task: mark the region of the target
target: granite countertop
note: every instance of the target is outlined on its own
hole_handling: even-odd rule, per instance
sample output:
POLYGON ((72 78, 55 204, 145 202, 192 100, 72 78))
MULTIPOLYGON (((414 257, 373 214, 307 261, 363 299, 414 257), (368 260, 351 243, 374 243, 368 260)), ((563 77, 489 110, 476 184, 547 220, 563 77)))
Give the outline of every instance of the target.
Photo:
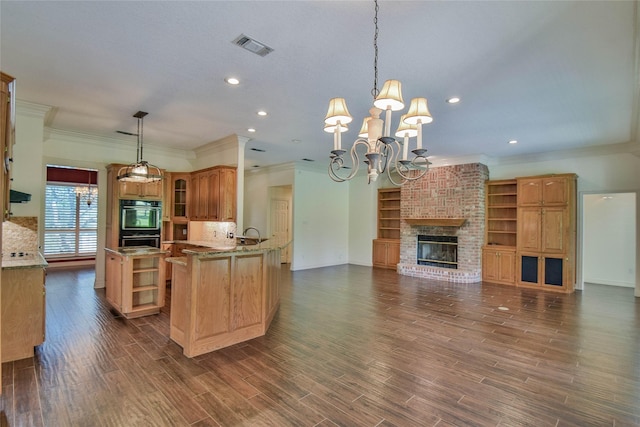
POLYGON ((44 268, 48 266, 48 264, 40 252, 35 252, 31 253, 27 253, 23 256, 11 256, 11 254, 3 254, 2 259, 2 269, 16 269, 39 268, 44 268))
POLYGON ((171 252, 150 246, 133 246, 131 247, 120 247, 116 249, 105 248, 105 251, 113 253, 121 256, 125 256, 129 257, 134 256, 147 256, 168 254, 171 252))
POLYGON ((165 258, 165 261, 168 262, 175 264, 186 266, 187 264, 187 258, 186 256, 183 256, 179 257, 169 257, 165 258))
POLYGON ((238 253, 242 253, 259 252, 271 250, 281 249, 289 244, 290 242, 283 243, 277 242, 274 238, 254 245, 243 245, 220 247, 215 246, 214 242, 198 241, 188 241, 182 240, 173 242, 191 246, 192 247, 182 250, 183 254, 199 256, 206 256, 215 255, 223 253, 229 254, 238 253))

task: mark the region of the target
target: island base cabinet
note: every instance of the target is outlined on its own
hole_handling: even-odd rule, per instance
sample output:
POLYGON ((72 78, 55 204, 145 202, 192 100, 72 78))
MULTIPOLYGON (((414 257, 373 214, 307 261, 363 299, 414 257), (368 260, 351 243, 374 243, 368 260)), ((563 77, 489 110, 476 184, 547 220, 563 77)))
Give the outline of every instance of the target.
POLYGON ((159 313, 165 302, 165 252, 149 248, 151 252, 147 254, 143 252, 136 254, 123 254, 116 250, 105 248, 106 255, 105 270, 106 298, 113 308, 126 318, 130 319, 159 313))
POLYGON ((189 256, 185 267, 179 264, 173 265, 170 338, 183 347, 184 356, 193 357, 264 335, 279 306, 280 250, 272 250, 258 253, 225 255, 210 257, 189 256))
POLYGON ((2 362, 7 362, 27 358, 34 356, 34 347, 43 343, 45 338, 45 301, 44 268, 30 268, 28 269, 2 270, 1 282, 1 316, 2 362))

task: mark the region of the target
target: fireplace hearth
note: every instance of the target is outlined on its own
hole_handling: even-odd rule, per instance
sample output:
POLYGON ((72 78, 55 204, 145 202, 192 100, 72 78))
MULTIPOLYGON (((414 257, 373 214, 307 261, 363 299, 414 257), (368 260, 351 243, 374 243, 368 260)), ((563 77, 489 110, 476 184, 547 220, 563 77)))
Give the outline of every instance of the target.
POLYGON ((458 240, 457 236, 417 235, 417 264, 445 268, 458 269, 457 256, 457 252, 458 240))

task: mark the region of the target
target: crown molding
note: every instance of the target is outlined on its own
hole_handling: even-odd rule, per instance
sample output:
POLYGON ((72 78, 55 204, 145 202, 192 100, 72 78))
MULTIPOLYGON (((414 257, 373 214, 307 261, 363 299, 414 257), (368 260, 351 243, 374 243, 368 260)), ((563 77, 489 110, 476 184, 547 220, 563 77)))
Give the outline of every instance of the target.
POLYGON ((197 157, 217 152, 229 149, 236 149, 241 139, 246 143, 249 139, 245 137, 241 137, 235 134, 232 134, 225 137, 215 141, 213 141, 195 148, 194 151, 196 157, 197 157))
POLYGON ((29 117, 36 118, 40 118, 44 120, 47 115, 53 110, 53 107, 41 104, 34 103, 17 99, 16 102, 16 114, 29 117))
POLYGON ((293 173, 296 169, 296 162, 289 162, 280 164, 267 166, 256 168, 251 167, 249 168, 245 168, 245 175, 255 176, 258 175, 265 175, 273 173, 289 172, 293 173))
POLYGON ((598 145, 573 149, 553 151, 547 151, 547 152, 497 158, 494 158, 491 165, 505 165, 523 163, 570 159, 578 157, 591 157, 607 155, 630 153, 635 154, 638 150, 638 145, 630 141, 622 143, 598 145))
MULTIPOLYGON (((125 139, 110 137, 106 137, 85 133, 58 129, 49 127, 44 127, 44 140, 58 140, 86 144, 92 144, 109 149, 113 149, 114 145, 124 150, 134 150, 136 145, 132 143, 131 139, 125 139)), ((189 150, 185 150, 167 147, 161 147, 145 144, 144 147, 145 152, 151 152, 160 155, 171 157, 176 157, 188 160, 196 158, 195 152, 189 150)))

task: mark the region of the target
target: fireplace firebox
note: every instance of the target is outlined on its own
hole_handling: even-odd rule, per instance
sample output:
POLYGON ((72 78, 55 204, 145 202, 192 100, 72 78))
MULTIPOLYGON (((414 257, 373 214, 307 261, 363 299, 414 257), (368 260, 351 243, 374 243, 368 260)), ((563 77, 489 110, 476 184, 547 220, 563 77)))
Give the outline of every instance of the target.
POLYGON ((423 235, 417 235, 417 264, 454 269, 458 269, 457 256, 457 252, 458 240, 457 236, 445 236, 423 235))

